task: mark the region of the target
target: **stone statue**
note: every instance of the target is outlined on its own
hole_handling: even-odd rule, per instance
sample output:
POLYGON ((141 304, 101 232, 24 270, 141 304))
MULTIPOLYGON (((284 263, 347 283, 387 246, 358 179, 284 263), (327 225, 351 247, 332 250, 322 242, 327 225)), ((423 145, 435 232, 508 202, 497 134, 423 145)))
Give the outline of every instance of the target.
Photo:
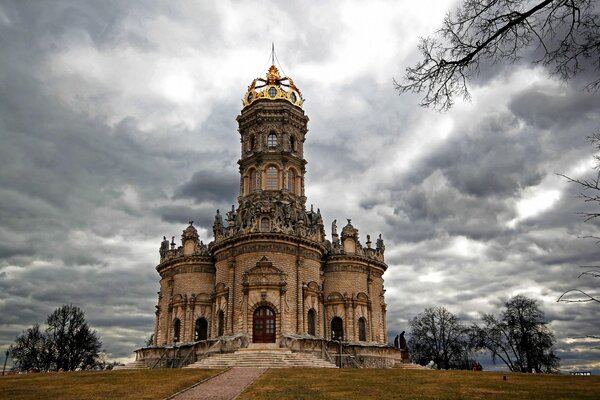
POLYGON ((160 251, 165 251, 169 250, 169 242, 166 238, 166 236, 163 236, 163 241, 161 242, 160 251))
POLYGON ((223 223, 222 217, 220 213, 219 209, 217 209, 214 221, 214 224, 217 224, 222 225, 223 223))
POLYGON ((399 336, 399 348, 402 350, 407 350, 407 345, 405 337, 404 338, 405 331, 402 331, 399 336))
POLYGON ((399 348, 399 335, 396 335, 394 339, 394 348, 399 348))
POLYGON ((332 234, 332 236, 337 236, 337 227, 336 223, 337 221, 335 218, 334 221, 333 220, 331 228, 332 234))

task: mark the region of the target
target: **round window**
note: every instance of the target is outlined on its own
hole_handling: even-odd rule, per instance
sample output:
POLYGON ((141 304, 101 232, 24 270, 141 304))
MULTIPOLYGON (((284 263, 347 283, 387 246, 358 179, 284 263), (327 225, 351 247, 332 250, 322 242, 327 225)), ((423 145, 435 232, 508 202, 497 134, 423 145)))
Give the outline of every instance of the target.
POLYGON ((277 91, 275 87, 271 87, 268 91, 269 96, 272 98, 276 97, 277 91))
POLYGON ((253 98, 253 93, 249 93, 247 97, 247 102, 250 103, 252 102, 253 98))
POLYGON ((296 103, 297 99, 295 92, 292 92, 290 95, 290 99, 292 103, 296 103))

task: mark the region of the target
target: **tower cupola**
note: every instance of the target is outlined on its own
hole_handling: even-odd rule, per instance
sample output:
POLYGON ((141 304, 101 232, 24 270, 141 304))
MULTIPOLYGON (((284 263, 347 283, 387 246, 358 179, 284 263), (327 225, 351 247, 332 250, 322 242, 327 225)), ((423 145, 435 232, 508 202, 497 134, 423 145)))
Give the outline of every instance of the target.
POLYGON ((246 93, 243 99, 243 104, 245 108, 256 101, 263 100, 284 100, 298 107, 302 107, 304 100, 299 89, 296 86, 291 78, 287 77, 281 77, 279 71, 275 65, 272 65, 267 72, 265 78, 257 78, 253 80, 246 93))

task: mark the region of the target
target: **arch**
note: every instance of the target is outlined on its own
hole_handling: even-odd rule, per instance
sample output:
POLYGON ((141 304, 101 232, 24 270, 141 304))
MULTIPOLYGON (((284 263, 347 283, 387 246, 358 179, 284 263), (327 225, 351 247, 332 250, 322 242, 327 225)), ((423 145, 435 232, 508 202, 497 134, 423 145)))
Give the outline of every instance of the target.
POLYGON ((201 317, 196 320, 195 325, 195 341, 207 340, 208 336, 208 321, 203 317, 201 317))
POLYGON ((251 135, 249 139, 249 150, 252 151, 255 149, 256 144, 256 140, 254 135, 251 135))
POLYGON ((277 147, 278 141, 278 139, 276 133, 272 132, 267 136, 267 147, 270 149, 277 147))
POLYGON ((279 172, 276 166, 271 165, 266 168, 265 173, 265 189, 268 190, 278 190, 279 188, 279 172))
POLYGON ((270 232, 270 222, 269 218, 265 217, 263 217, 260 221, 260 231, 263 232, 270 232))
POLYGON ((252 341, 255 343, 274 343, 276 340, 276 316, 275 312, 271 307, 262 305, 254 310, 253 317, 253 330, 252 341))
POLYGON ((173 331, 174 329, 173 341, 176 342, 180 341, 181 325, 180 319, 176 318, 173 323, 173 331))
POLYGON ((359 339, 359 341, 366 341, 366 321, 364 317, 360 317, 358 321, 359 339))
POLYGON ((332 292, 327 296, 327 300, 343 300, 343 296, 338 292, 332 292))
POLYGON ((308 334, 315 336, 316 332, 316 326, 315 321, 316 323, 316 314, 315 310, 311 308, 312 309, 309 309, 307 314, 308 330, 308 334))
POLYGON ((331 321, 331 328, 332 340, 343 340, 344 338, 343 320, 339 317, 335 316, 331 321))
POLYGON ((219 336, 223 336, 224 334, 224 328, 225 323, 224 318, 224 314, 223 310, 220 310, 218 314, 218 331, 217 335, 219 336))
POLYGON ((290 135, 290 149, 292 152, 296 152, 297 150, 297 144, 296 139, 294 135, 290 135))

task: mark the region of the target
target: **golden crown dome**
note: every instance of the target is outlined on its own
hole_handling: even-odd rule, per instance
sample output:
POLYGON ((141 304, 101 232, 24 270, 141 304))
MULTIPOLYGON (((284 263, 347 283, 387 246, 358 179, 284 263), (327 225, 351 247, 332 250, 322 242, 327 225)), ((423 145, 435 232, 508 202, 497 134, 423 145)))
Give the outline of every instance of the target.
POLYGON ((279 71, 273 64, 266 74, 266 78, 257 78, 253 80, 246 93, 242 101, 245 107, 256 101, 265 99, 268 100, 285 100, 301 108, 304 101, 300 91, 289 77, 281 77, 279 71))

